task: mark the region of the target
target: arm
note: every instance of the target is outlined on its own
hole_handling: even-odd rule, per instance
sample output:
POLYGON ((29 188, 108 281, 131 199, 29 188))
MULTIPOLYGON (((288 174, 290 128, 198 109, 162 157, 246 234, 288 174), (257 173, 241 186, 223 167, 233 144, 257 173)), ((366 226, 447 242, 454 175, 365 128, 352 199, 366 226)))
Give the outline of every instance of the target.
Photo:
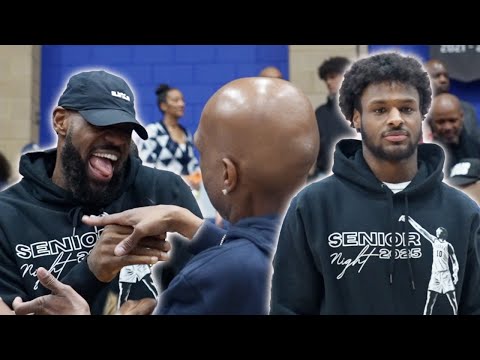
POLYGON ((450 243, 448 246, 449 251, 449 255, 452 262, 452 270, 453 282, 455 285, 458 281, 458 276, 459 266, 455 253, 453 246, 450 243))
POLYGON ((134 230, 120 242, 115 248, 115 255, 119 256, 123 256, 130 253, 137 245, 142 238, 149 236, 159 236, 165 238, 168 232, 177 232, 188 238, 192 238, 204 221, 187 209, 172 205, 157 205, 131 209, 116 214, 106 215, 101 217, 95 216, 83 216, 82 221, 91 226, 96 226, 119 225, 131 227, 134 230))
POLYGON ((322 277, 314 262, 308 241, 302 216, 301 211, 297 205, 297 197, 292 202, 284 220, 280 233, 277 249, 273 263, 274 269, 272 281, 271 305, 270 314, 319 314, 321 304, 324 298, 324 290, 322 277))
POLYGON ((21 270, 16 266, 15 255, 12 250, 7 238, 1 228, 0 230, 0 296, 7 305, 11 305, 15 297, 19 296, 24 298, 28 298, 22 277, 21 270))
POLYGON ((462 284, 462 292, 461 296, 456 296, 459 300, 459 315, 480 315, 480 217, 479 213, 475 213, 472 220, 469 234, 467 256, 464 272, 464 278, 462 284))
POLYGON ((409 222, 415 230, 416 230, 429 241, 432 243, 434 242, 436 238, 433 236, 420 225, 409 216, 408 219, 409 222))
POLYGON ((227 231, 208 221, 204 221, 203 223, 193 237, 191 242, 189 244, 189 249, 192 254, 197 254, 209 248, 214 246, 218 246, 222 240, 226 235, 227 231))
POLYGON ((159 260, 165 260, 167 257, 165 253, 170 248, 169 244, 164 241, 154 238, 144 238, 129 255, 119 257, 114 255, 114 249, 117 244, 132 232, 131 228, 114 225, 110 225, 103 230, 102 234, 86 259, 75 266, 61 279, 65 284, 69 285, 74 289, 91 304, 101 290, 110 282, 114 279, 124 266, 140 264, 150 264, 155 263, 159 260))

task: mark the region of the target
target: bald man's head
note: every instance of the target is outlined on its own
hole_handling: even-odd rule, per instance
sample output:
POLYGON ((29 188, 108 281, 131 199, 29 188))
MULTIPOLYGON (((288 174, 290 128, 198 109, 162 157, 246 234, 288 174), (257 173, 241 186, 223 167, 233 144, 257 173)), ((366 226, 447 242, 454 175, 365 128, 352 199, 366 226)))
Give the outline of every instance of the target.
POLYGON ((267 77, 283 79, 283 76, 280 70, 277 68, 273 66, 271 66, 264 68, 259 74, 260 77, 267 77))
POLYGON ((428 120, 433 134, 434 139, 447 144, 458 144, 461 131, 463 127, 463 112, 460 101, 455 95, 444 93, 435 97, 432 102, 432 105, 428 120))
POLYGON ((449 77, 448 72, 444 64, 440 61, 436 59, 432 59, 425 63, 425 67, 431 79, 433 91, 434 96, 444 93, 448 93, 450 88, 450 81, 449 77))
POLYGON ((195 141, 201 155, 201 167, 206 189, 213 204, 223 216, 228 217, 229 201, 240 202, 254 199, 258 196, 289 199, 295 190, 305 183, 308 172, 318 154, 319 142, 318 130, 313 108, 308 98, 297 88, 289 82, 280 79, 256 77, 240 79, 230 82, 215 93, 208 101, 202 113, 198 129, 195 135, 195 141), (222 196, 222 190, 227 190, 229 197, 222 196))

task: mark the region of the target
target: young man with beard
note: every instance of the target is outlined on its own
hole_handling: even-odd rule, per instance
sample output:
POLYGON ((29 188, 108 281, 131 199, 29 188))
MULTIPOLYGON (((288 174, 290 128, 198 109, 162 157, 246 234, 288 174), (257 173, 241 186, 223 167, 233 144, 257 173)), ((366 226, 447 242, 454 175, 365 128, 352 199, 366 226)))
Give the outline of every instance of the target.
POLYGON ((443 183, 444 151, 436 144, 419 144, 422 125, 431 103, 431 90, 428 75, 416 59, 394 53, 384 53, 357 60, 345 75, 340 91, 340 107, 344 115, 362 135, 362 140, 344 139, 337 143, 332 175, 303 189, 292 201, 283 223, 275 256, 272 284, 271 314, 423 314, 432 286, 431 280, 447 278, 450 274, 438 274, 451 268, 445 263, 439 268, 436 258, 448 261, 448 257, 436 252, 445 250, 425 239, 425 233, 435 234, 440 227, 448 233, 450 250, 456 254, 456 264, 451 265, 457 276, 450 286, 435 286, 440 292, 447 291, 458 301, 454 310, 445 297, 437 299, 432 314, 480 314, 479 212, 476 204, 459 191, 443 183))
POLYGON ((117 304, 118 299, 138 300, 150 310, 155 306, 157 293, 149 273, 149 265, 166 258, 165 253, 171 246, 162 239, 146 238, 129 255, 121 257, 115 256, 113 250, 122 237, 117 234, 129 232, 129 227, 114 226, 102 228, 87 226, 80 221, 83 214, 103 215, 152 204, 174 204, 188 209, 199 216, 201 215, 192 193, 182 179, 172 173, 146 167, 130 152, 132 129, 143 139, 147 139, 146 129, 136 120, 133 92, 122 78, 104 71, 89 71, 79 73, 71 77, 53 112, 53 127, 58 136, 57 148, 42 152, 34 152, 23 155, 20 162, 21 181, 0 194, 0 296, 9 306, 17 295, 24 300, 33 299, 48 292, 37 280, 37 268, 43 267, 77 291, 86 299, 94 314, 109 313, 108 308, 118 311, 117 304), (141 274, 134 285, 129 277, 128 297, 120 292, 119 282, 126 282, 119 273, 124 266, 131 266, 129 273, 141 274))

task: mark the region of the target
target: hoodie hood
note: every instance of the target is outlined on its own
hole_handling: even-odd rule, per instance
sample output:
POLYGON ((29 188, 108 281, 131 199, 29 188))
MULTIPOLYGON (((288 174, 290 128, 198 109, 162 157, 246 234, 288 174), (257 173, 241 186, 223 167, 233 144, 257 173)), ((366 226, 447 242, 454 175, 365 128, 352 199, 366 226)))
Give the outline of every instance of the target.
MULTIPOLYGON (((363 157, 362 144, 361 140, 346 139, 338 142, 336 148, 334 155, 334 165, 332 170, 335 175, 353 184, 358 187, 373 193, 381 194, 385 194, 385 190, 381 181, 376 178, 363 157)), ((426 191, 442 182, 443 178, 443 169, 445 157, 442 148, 435 144, 420 144, 418 147, 418 169, 417 173, 407 188, 402 193, 409 196, 426 191)))
POLYGON ((253 243, 265 253, 269 256, 273 254, 276 245, 277 235, 280 224, 280 217, 277 215, 268 215, 270 216, 256 217, 252 217, 241 219, 229 228, 224 240, 224 243, 238 239, 246 239, 253 243))
MULTIPOLYGON (((20 166, 19 170, 25 181, 31 184, 29 188, 33 196, 40 201, 54 204, 77 207, 79 204, 86 207, 91 205, 83 203, 83 199, 75 199, 73 193, 54 184, 51 178, 55 167, 57 153, 57 149, 51 149, 43 152, 33 152, 22 155, 20 162, 20 166)), ((126 165, 125 180, 123 184, 122 190, 119 195, 133 184, 140 165, 140 160, 130 156, 126 165)))

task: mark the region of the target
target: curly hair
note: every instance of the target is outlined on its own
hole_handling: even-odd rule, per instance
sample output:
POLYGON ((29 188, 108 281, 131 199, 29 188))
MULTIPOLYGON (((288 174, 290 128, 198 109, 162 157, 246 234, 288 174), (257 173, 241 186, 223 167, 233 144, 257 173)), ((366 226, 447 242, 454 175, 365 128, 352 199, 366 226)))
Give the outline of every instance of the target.
POLYGON ((333 74, 343 74, 350 64, 350 61, 347 57, 332 57, 326 60, 319 66, 318 71, 318 75, 321 79, 325 81, 328 75, 333 74))
POLYGON ((353 114, 355 109, 362 112, 360 99, 365 88, 371 84, 376 84, 384 82, 398 82, 416 88, 419 94, 420 109, 424 119, 428 112, 432 99, 432 93, 429 76, 419 61, 412 57, 408 56, 404 56, 397 53, 381 53, 356 61, 344 75, 344 79, 339 92, 339 106, 346 119, 350 121, 353 128, 353 114))

